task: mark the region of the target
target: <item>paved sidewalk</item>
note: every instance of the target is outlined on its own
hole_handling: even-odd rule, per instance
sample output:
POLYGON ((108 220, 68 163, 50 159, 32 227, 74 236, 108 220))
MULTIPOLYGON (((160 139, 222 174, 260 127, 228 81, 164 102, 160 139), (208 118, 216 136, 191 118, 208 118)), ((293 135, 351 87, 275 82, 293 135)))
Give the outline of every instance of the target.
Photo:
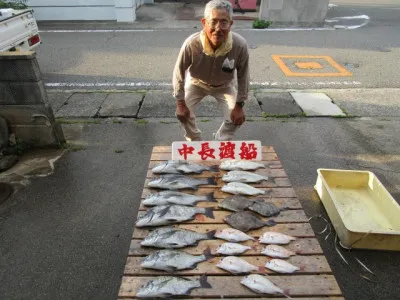
MULTIPOLYGON (((250 96, 245 108, 247 118, 284 117, 400 117, 400 108, 397 102, 400 97, 400 89, 342 89, 320 90, 304 90, 300 91, 288 90, 259 89, 250 91, 250 96), (385 102, 380 101, 385 98, 385 102)), ((155 90, 145 91, 141 90, 119 91, 65 91, 48 89, 48 98, 57 118, 110 118, 114 117, 131 118, 175 118, 175 100, 169 90, 155 90)), ((211 97, 207 97, 201 102, 195 114, 201 118, 219 117, 220 113, 215 100, 211 97)))

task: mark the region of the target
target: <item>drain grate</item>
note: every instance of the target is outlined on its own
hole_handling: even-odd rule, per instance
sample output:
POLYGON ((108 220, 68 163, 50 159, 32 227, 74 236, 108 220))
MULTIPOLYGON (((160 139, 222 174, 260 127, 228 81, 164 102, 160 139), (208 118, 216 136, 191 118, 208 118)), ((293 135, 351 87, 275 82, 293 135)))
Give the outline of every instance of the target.
POLYGON ((0 182, 0 205, 6 201, 12 194, 13 193, 13 189, 11 185, 3 182, 0 182))

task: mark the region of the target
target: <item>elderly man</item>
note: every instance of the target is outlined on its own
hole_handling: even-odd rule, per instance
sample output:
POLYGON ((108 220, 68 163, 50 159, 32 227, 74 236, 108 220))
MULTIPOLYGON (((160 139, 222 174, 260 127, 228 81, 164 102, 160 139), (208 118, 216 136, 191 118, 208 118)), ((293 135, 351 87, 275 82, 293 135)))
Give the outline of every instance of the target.
POLYGON ((201 141, 201 131, 197 128, 194 110, 197 104, 207 95, 213 96, 220 104, 223 109, 224 120, 217 132, 213 134, 213 140, 232 140, 236 130, 246 121, 243 107, 248 95, 249 75, 249 55, 245 39, 236 33, 231 32, 233 11, 231 3, 223 0, 213 0, 207 3, 202 20, 203 30, 188 37, 181 48, 173 73, 173 94, 176 99, 176 116, 185 129, 185 138, 189 141, 201 141), (235 82, 235 73, 237 77, 237 90, 235 82))

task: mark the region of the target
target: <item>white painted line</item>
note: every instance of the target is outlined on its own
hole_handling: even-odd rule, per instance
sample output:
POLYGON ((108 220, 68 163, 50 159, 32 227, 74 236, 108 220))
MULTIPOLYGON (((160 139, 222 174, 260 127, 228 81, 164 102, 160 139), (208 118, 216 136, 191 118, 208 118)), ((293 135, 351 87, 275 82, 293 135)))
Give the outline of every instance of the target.
POLYGON ((335 28, 327 27, 319 27, 315 28, 274 28, 256 29, 251 28, 247 29, 244 28, 240 29, 236 29, 236 31, 248 31, 263 32, 268 31, 272 32, 277 31, 275 32, 292 31, 330 31, 335 30, 335 28))
POLYGON ((342 20, 364 20, 364 22, 358 25, 333 25, 334 29, 355 29, 360 28, 368 24, 370 20, 370 17, 366 15, 360 15, 356 16, 351 16, 337 17, 330 19, 326 19, 325 22, 330 23, 340 22, 342 20))
MULTIPOLYGON (((114 82, 104 83, 83 83, 66 82, 62 83, 45 83, 45 87, 66 87, 87 88, 94 87, 92 88, 105 87, 162 87, 168 87, 172 86, 172 83, 164 82, 120 82, 112 83, 114 82)), ((269 86, 273 87, 278 86, 310 86, 314 85, 319 86, 337 86, 344 85, 346 86, 361 85, 362 83, 358 81, 329 81, 325 82, 321 81, 319 82, 250 82, 250 86, 269 86)))
POLYGON ((338 7, 338 5, 334 4, 330 4, 332 3, 328 4, 328 7, 329 9, 334 7, 338 7))

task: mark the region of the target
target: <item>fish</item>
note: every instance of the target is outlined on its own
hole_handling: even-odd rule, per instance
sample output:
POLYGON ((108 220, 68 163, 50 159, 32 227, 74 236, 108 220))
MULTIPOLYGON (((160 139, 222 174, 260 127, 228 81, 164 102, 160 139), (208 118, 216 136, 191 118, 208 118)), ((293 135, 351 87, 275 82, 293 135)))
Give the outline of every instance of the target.
POLYGON ((193 207, 181 205, 162 205, 160 206, 156 206, 149 209, 142 215, 138 217, 140 218, 136 222, 136 227, 156 226, 172 224, 194 219, 195 214, 203 214, 208 217, 214 219, 213 208, 205 208, 193 207))
POLYGON ((196 174, 200 174, 204 171, 215 172, 219 172, 219 170, 218 165, 208 166, 190 163, 186 163, 188 164, 183 164, 178 167, 177 170, 185 174, 191 174, 195 173, 196 174))
POLYGON ((167 191, 162 191, 158 193, 152 194, 145 199, 141 202, 146 206, 156 206, 172 204, 184 205, 191 206, 195 206, 199 202, 218 202, 214 197, 213 192, 203 196, 198 195, 200 196, 180 192, 176 191, 172 191, 166 190, 167 191))
POLYGON ((264 181, 268 180, 268 177, 251 172, 245 171, 230 171, 222 176, 222 180, 225 182, 233 182, 252 183, 256 183, 266 180, 264 181))
POLYGON ((255 170, 259 168, 265 168, 266 166, 262 163, 246 160, 226 160, 222 161, 219 168, 222 170, 232 171, 235 170, 255 170))
POLYGON ((264 270, 264 267, 260 266, 262 267, 255 266, 249 263, 245 260, 237 257, 235 256, 227 256, 229 257, 225 257, 218 262, 216 266, 229 272, 235 274, 239 274, 248 273, 256 271, 264 270))
POLYGON ((173 227, 162 227, 156 229, 152 231, 142 240, 141 245, 143 246, 161 248, 169 248, 167 249, 182 248, 188 246, 197 245, 200 240, 207 240, 215 238, 215 231, 211 231, 206 233, 199 233, 195 231, 184 229, 177 228, 173 227))
POLYGON ((280 209, 277 207, 272 203, 266 202, 262 200, 257 200, 259 201, 252 201, 248 207, 246 208, 257 213, 265 217, 267 217, 276 216, 280 214, 280 209))
POLYGON ((296 240, 296 238, 288 235, 287 235, 277 232, 264 232, 259 238, 260 243, 269 244, 287 244, 291 242, 289 241, 296 240))
POLYGON ((182 172, 177 169, 179 166, 187 164, 187 162, 186 161, 178 160, 170 160, 163 162, 156 165, 152 168, 152 172, 155 174, 181 174, 182 172))
POLYGON ((296 253, 285 248, 281 246, 277 245, 268 245, 262 249, 261 252, 263 254, 271 257, 278 258, 288 258, 288 257, 296 255, 296 253))
POLYGON ((227 184, 222 186, 221 190, 228 193, 235 194, 252 195, 250 196, 257 195, 261 195, 266 193, 266 192, 260 189, 259 189, 247 184, 238 182, 230 182, 227 184))
POLYGON ((252 204, 252 200, 250 200, 246 197, 241 195, 234 195, 226 198, 221 202, 220 202, 218 206, 224 209, 236 212, 241 211, 242 211, 252 204))
POLYGON ((227 242, 217 247, 216 252, 220 254, 227 255, 236 255, 241 254, 252 248, 253 247, 242 245, 237 243, 233 243, 227 242))
POLYGON ((197 264, 204 261, 208 260, 213 257, 210 248, 204 250, 203 255, 192 255, 183 251, 175 250, 161 250, 155 251, 143 259, 141 263, 141 267, 146 268, 166 271, 171 273, 177 270, 192 269, 196 268, 197 264))
POLYGON ((260 228, 264 226, 272 226, 277 225, 275 221, 271 219, 267 221, 264 221, 260 219, 256 216, 250 212, 244 211, 245 212, 240 212, 234 213, 224 218, 224 221, 230 225, 234 228, 244 232, 246 232, 252 229, 255 229, 260 228))
POLYGON ((233 228, 224 228, 226 229, 218 230, 216 231, 214 236, 217 238, 225 240, 231 242, 240 242, 250 240, 255 240, 253 237, 246 234, 245 233, 233 228))
POLYGON ((301 268, 295 266, 288 262, 284 260, 280 259, 270 259, 265 265, 265 267, 276 272, 281 273, 293 273, 301 268))
POLYGON ((164 298, 172 296, 181 295, 190 295, 191 291, 196 288, 212 288, 212 286, 208 283, 206 275, 202 275, 199 279, 189 279, 184 277, 170 276, 159 276, 154 279, 149 280, 147 283, 140 287, 135 297, 142 298, 164 298))
POLYGON ((204 171, 218 172, 219 170, 217 165, 212 166, 208 166, 191 163, 186 162, 188 161, 174 160, 169 160, 158 164, 151 169, 154 174, 191 174, 195 173, 196 174, 200 174, 204 171))
POLYGON ((288 298, 290 298, 285 292, 274 284, 268 279, 267 280, 267 276, 263 276, 258 274, 253 274, 246 276, 239 282, 251 290, 257 293, 262 294, 269 294, 274 295, 279 294, 283 295, 288 298))
POLYGON ((158 177, 151 179, 148 183, 148 187, 155 188, 172 190, 185 189, 190 189, 197 190, 199 185, 216 185, 215 178, 194 178, 189 176, 173 174, 168 174, 166 175, 162 175, 158 177))

